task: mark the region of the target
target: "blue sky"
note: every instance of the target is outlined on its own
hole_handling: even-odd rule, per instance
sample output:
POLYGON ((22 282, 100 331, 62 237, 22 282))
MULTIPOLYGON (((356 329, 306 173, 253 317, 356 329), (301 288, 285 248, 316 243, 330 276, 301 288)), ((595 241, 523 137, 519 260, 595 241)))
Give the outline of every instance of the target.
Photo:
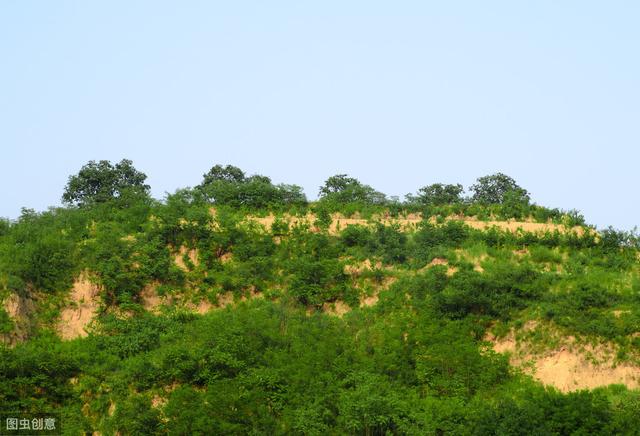
POLYGON ((6 0, 0 3, 0 216, 15 218, 23 206, 41 210, 58 203, 67 178, 89 160, 130 158, 145 173, 156 197, 200 182, 203 173, 216 163, 237 165, 249 173, 261 172, 277 182, 298 183, 312 199, 327 176, 345 172, 388 194, 402 196, 434 181, 471 185, 477 177, 501 170, 515 178, 539 204, 582 211, 590 223, 629 229, 640 223, 640 205, 636 199, 640 145, 640 2, 550 1, 523 2, 499 1, 404 2, 344 1, 303 2, 125 1, 91 2, 6 0))

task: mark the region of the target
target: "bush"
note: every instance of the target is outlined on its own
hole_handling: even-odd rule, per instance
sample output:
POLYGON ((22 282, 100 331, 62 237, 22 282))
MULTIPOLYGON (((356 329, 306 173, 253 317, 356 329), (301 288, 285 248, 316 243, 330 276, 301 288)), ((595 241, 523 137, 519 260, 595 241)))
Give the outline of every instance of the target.
POLYGON ((341 231, 340 236, 342 243, 347 247, 366 247, 369 243, 372 236, 370 231, 368 227, 357 225, 347 225, 347 227, 341 231))
POLYGON ((512 264, 499 262, 489 265, 483 274, 470 270, 461 270, 449 279, 445 288, 440 292, 434 292, 433 301, 435 309, 455 319, 460 319, 472 314, 507 319, 514 310, 521 309, 527 306, 528 302, 539 298, 548 284, 542 276, 527 265, 512 264))
POLYGON ((420 259, 428 262, 433 258, 433 254, 438 248, 447 247, 460 247, 468 238, 470 233, 468 227, 461 222, 457 221, 448 221, 443 225, 440 226, 431 224, 425 219, 413 236, 415 256, 420 259))
POLYGON ((391 263, 404 263, 407 259, 407 243, 408 239, 406 234, 400 230, 398 225, 388 226, 378 223, 372 233, 368 243, 370 253, 380 256, 384 262, 391 263))
POLYGON ((533 246, 528 249, 530 254, 532 262, 545 263, 562 263, 562 255, 546 247, 542 246, 533 246))
POLYGON ((120 434, 151 435, 159 435, 164 434, 159 410, 152 407, 150 399, 144 396, 134 394, 123 400, 118 403, 113 416, 110 420, 110 426, 115 433, 120 434))

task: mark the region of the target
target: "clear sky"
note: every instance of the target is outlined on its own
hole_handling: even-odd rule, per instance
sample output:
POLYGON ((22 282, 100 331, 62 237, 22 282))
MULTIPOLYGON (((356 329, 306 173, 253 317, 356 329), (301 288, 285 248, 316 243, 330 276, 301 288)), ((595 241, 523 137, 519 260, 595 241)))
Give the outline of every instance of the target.
POLYGON ((592 224, 629 229, 640 223, 640 204, 637 200, 640 148, 640 5, 639 1, 437 1, 320 1, 316 2, 174 1, 48 1, 4 0, 0 4, 0 216, 15 218, 23 206, 41 210, 58 203, 67 179, 89 160, 130 158, 148 176, 154 197, 199 183, 203 173, 216 163, 237 165, 247 172, 266 174, 276 182, 301 184, 310 198, 316 198, 318 187, 330 174, 347 173, 390 195, 403 195, 432 182, 459 182, 467 187, 479 176, 502 170, 530 191, 534 201, 547 206, 581 210, 592 224))

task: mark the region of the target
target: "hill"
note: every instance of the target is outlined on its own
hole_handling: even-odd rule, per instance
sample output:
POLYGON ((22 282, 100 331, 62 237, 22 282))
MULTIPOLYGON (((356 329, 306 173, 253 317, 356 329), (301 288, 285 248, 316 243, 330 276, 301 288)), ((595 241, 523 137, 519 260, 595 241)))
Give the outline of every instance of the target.
POLYGON ((149 197, 143 176, 124 160, 120 167, 94 164, 70 179, 65 195, 70 205, 39 213, 26 209, 18 220, 0 224, 0 335, 0 403, 3 409, 37 413, 57 412, 66 434, 414 434, 636 434, 640 420, 640 296, 639 242, 635 234, 589 227, 577 213, 554 210, 531 204, 527 192, 503 178, 480 180, 472 198, 463 198, 457 185, 432 185, 400 203, 342 174, 328 180, 317 202, 308 202, 296 185, 274 185, 264 176, 247 177, 231 167, 213 167, 198 188, 178 191, 160 202, 149 197))

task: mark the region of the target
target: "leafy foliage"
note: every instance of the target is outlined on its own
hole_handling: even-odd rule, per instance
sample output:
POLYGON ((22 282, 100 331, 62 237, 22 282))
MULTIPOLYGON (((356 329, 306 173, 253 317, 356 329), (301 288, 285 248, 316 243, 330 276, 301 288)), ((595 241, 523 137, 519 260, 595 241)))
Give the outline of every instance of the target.
POLYGON ((135 169, 132 161, 124 159, 114 165, 110 161, 102 160, 98 162, 92 161, 82 167, 78 174, 70 177, 62 197, 63 202, 70 204, 85 205, 105 202, 129 195, 148 195, 150 187, 144 183, 147 177, 145 174, 135 169))
POLYGON ((208 200, 216 204, 257 209, 280 207, 287 205, 305 205, 307 201, 301 187, 294 185, 281 184, 273 185, 270 178, 262 175, 245 176, 244 172, 236 167, 228 165, 224 167, 217 165, 203 176, 203 182, 197 187, 208 200))
POLYGON ((481 177, 477 179, 476 184, 472 185, 470 189, 473 193, 472 201, 487 204, 520 203, 528 203, 529 199, 529 195, 526 190, 517 185, 514 179, 502 173, 495 174, 481 177))
MULTIPOLYGON (((571 334, 612 341, 620 348, 619 359, 638 354, 640 343, 635 334, 640 328, 640 271, 637 266, 638 238, 635 232, 572 230, 538 232, 472 229, 460 217, 488 220, 518 217, 571 226, 585 224, 582 216, 530 204, 528 194, 502 173, 480 179, 473 189, 474 201, 461 201, 461 185, 429 185, 407 203, 399 203, 346 175, 331 176, 321 189, 321 200, 309 206, 299 187, 273 184, 267 176, 248 176, 237 167, 216 165, 205 175, 199 188, 178 190, 161 201, 149 199, 144 176, 129 163, 115 165, 91 162, 67 185, 69 203, 81 205, 38 213, 25 209, 17 221, 0 220, 0 301, 14 293, 35 303, 28 340, 11 347, 0 345, 0 403, 8 410, 60 413, 70 434, 355 434, 637 434, 640 405, 639 393, 618 387, 564 394, 545 387, 509 367, 506 356, 492 352, 483 340, 489 324, 515 325, 531 313, 571 334), (100 296, 103 309, 88 337, 63 342, 52 333, 74 278, 87 270, 103 291, 100 296), (152 314, 143 309, 142 289, 153 284, 167 299, 216 302, 221 294, 232 293, 234 304, 198 315, 173 306, 152 314), (367 218, 340 228, 333 224, 336 213, 367 218), (422 221, 404 227, 391 219, 422 211, 422 221), (323 311, 338 302, 351 310, 339 317, 323 311)), ((2 309, 0 313, 0 339, 21 323, 2 309)))
POLYGON ((407 195, 408 202, 416 202, 423 205, 440 206, 448 204, 453 204, 462 202, 462 194, 464 190, 462 184, 446 184, 436 183, 420 188, 416 196, 407 195))
POLYGON ((360 181, 345 174, 339 174, 331 177, 326 180, 323 186, 320 187, 319 193, 320 199, 326 202, 341 204, 353 203, 372 204, 383 204, 387 201, 385 195, 375 190, 368 185, 362 184, 360 181))

